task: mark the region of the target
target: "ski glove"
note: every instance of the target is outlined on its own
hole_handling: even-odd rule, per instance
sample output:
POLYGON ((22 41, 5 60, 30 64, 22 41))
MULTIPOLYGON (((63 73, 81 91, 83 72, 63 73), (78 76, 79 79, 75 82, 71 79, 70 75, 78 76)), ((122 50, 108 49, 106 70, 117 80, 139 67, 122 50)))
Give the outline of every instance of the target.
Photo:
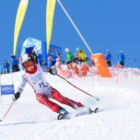
POLYGON ((57 69, 55 68, 49 68, 49 70, 47 70, 51 73, 49 74, 56 75, 57 75, 57 69))
POLYGON ((20 97, 20 93, 19 92, 15 93, 12 97, 12 100, 15 101, 20 97))

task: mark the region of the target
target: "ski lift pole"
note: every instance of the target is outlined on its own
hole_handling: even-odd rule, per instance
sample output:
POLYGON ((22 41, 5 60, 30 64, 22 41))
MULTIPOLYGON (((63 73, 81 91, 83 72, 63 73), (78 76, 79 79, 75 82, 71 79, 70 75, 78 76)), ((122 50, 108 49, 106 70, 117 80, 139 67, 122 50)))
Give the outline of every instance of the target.
POLYGON ((56 75, 64 80, 77 89, 88 95, 92 97, 98 101, 99 99, 100 98, 96 98, 95 96, 93 96, 85 91, 81 89, 74 85, 63 77, 58 74, 56 75))
POLYGON ((0 121, 1 122, 2 122, 9 112, 14 102, 13 100, 10 106, 6 112, 3 117, 0 121))
POLYGON ((81 33, 72 19, 68 13, 63 5, 60 0, 57 0, 57 1, 64 12, 73 26, 80 37, 89 51, 93 56, 93 53, 91 49, 86 41, 81 33))

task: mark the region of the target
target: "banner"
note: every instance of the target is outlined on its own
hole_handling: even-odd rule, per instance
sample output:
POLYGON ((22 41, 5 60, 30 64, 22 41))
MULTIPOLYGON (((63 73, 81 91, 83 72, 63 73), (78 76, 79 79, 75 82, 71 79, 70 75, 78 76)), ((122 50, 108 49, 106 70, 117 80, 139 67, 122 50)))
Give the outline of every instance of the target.
POLYGON ((49 52, 49 48, 51 39, 53 24, 54 12, 55 8, 56 0, 47 0, 46 9, 46 32, 47 40, 46 38, 47 44, 47 54, 49 52))
POLYGON ((104 58, 103 54, 99 53, 92 55, 92 59, 97 69, 98 74, 102 77, 112 77, 111 72, 110 74, 110 69, 109 69, 107 64, 104 58))
POLYGON ((3 95, 14 94, 14 85, 1 85, 1 95, 3 95))
POLYGON ((25 15, 28 5, 28 0, 21 0, 19 5, 16 17, 15 26, 14 33, 14 37, 13 52, 14 56, 16 54, 16 50, 18 38, 21 27, 24 19, 25 15))

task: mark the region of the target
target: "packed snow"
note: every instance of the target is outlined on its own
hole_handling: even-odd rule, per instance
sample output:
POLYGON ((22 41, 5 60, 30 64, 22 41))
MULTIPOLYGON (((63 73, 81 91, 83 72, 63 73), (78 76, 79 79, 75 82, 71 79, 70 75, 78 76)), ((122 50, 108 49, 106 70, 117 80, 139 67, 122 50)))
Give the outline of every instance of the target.
MULTIPOLYGON (((84 115, 66 120, 57 121, 57 114, 53 112, 45 106, 42 105, 37 102, 33 89, 27 84, 24 91, 21 96, 13 105, 11 109, 7 115, 1 123, 0 121, 0 140, 66 140, 139 140, 140 138, 140 97, 140 69, 130 69, 126 68, 122 69, 119 69, 111 68, 112 78, 102 78, 96 73, 96 69, 92 69, 88 76, 81 78, 76 76, 66 79, 71 83, 92 95, 93 97, 91 97, 75 88, 69 84, 69 83, 57 76, 50 75, 45 73, 47 80, 50 84, 61 92, 65 96, 75 100, 82 102, 86 106, 94 109, 99 106, 100 112, 94 114, 88 115, 84 115), (97 101, 94 97, 99 98, 101 101, 97 101)), ((22 72, 18 72, 11 74, 5 74, 1 75, 1 84, 10 84, 14 82, 15 89, 17 88, 22 72)), ((12 95, 5 95, 1 97, 0 114, 0 118, 1 120, 12 102, 12 95)), ((65 105, 60 104, 70 112, 74 113, 75 110, 65 105)))

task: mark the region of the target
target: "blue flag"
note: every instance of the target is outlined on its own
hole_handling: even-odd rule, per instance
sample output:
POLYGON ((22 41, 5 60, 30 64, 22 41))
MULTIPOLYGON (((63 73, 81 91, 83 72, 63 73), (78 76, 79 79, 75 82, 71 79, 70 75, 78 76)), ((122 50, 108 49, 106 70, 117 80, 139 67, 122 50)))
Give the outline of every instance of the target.
POLYGON ((1 85, 1 95, 3 95, 14 94, 14 85, 1 85))

